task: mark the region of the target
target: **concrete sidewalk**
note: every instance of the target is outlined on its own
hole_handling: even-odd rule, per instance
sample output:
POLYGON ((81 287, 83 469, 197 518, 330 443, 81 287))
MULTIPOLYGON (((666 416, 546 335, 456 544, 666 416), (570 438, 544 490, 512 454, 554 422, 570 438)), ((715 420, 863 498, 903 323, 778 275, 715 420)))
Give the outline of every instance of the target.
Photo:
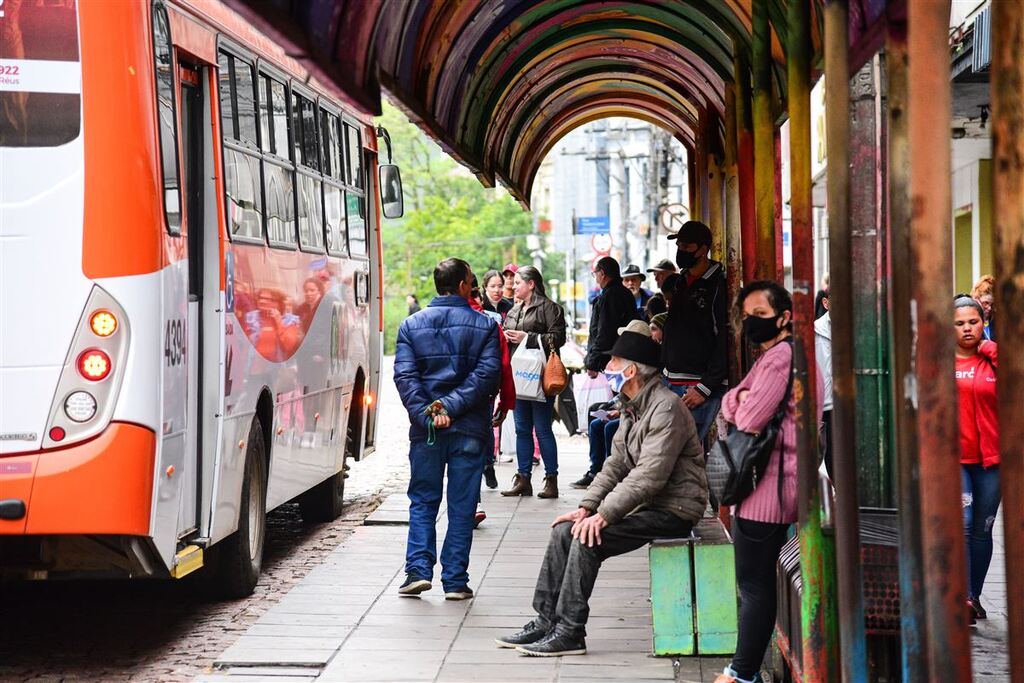
MULTIPOLYGON (((385 524, 363 526, 269 611, 217 660, 217 669, 199 680, 342 681, 629 681, 633 682, 678 680, 672 659, 651 657, 652 632, 646 548, 609 560, 602 568, 591 603, 586 656, 545 659, 530 658, 494 646, 493 638, 519 629, 533 614, 530 606, 534 584, 554 517, 577 507, 581 492, 569 488, 568 483, 586 469, 585 437, 560 438, 561 499, 507 498, 485 489, 482 496, 489 517, 475 533, 469 572, 476 598, 462 602, 445 602, 436 570, 434 589, 419 598, 401 598, 396 592, 403 579, 406 527, 395 525, 395 514, 406 506, 404 494, 396 494, 383 507, 389 513, 377 519, 385 524)), ((678 681, 710 681, 723 669, 723 659, 681 659, 678 681)), ((501 465, 498 474, 505 486, 513 473, 512 465, 501 465)), ((443 531, 444 515, 439 519, 439 536, 443 531)))

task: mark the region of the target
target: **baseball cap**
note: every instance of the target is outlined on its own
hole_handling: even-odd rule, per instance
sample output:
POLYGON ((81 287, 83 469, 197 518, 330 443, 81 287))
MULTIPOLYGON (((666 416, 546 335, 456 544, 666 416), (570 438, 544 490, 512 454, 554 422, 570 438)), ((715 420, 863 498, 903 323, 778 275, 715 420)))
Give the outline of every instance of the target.
POLYGON ((661 259, 654 267, 647 269, 647 272, 677 272, 677 267, 670 259, 661 259))
POLYGON ((514 274, 518 272, 518 266, 513 263, 508 263, 503 267, 502 274, 507 272, 511 272, 514 274))
POLYGON ((635 333, 650 337, 650 329, 648 324, 641 320, 634 320, 629 322, 626 326, 620 327, 617 330, 618 334, 621 335, 626 332, 635 333))
POLYGON ((703 246, 710 246, 712 241, 712 237, 710 229, 704 224, 698 221, 686 221, 677 233, 668 235, 666 239, 673 240, 678 240, 677 243, 688 243, 697 244, 703 246))

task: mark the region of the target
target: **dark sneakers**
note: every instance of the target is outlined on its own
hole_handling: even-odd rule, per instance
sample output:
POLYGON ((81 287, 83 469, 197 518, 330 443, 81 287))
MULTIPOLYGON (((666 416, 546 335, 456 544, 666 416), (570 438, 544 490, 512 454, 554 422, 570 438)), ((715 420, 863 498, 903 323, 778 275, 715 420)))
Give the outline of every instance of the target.
POLYGON ((595 476, 588 472, 582 477, 576 481, 571 484, 571 487, 575 489, 587 489, 593 481, 595 476))
POLYGON ((987 619, 987 614, 978 597, 968 598, 975 618, 979 620, 987 619))
POLYGON ((522 630, 509 636, 494 639, 499 648, 514 648, 524 645, 535 643, 544 638, 547 634, 549 629, 544 628, 538 624, 537 620, 532 620, 524 626, 522 630))
POLYGON ((467 585, 450 591, 445 591, 445 599, 453 601, 465 600, 473 598, 474 594, 471 588, 467 585))
POLYGON ((417 577, 411 574, 407 574, 406 579, 399 589, 400 596, 417 596, 421 593, 430 590, 432 587, 431 581, 417 577))
POLYGON ((528 656, 539 657, 553 657, 573 655, 586 655, 586 646, 584 637, 560 630, 556 628, 543 638, 535 643, 517 646, 516 651, 528 656))
POLYGON ((496 489, 498 486, 498 482, 495 471, 494 466, 489 466, 484 469, 483 475, 486 486, 490 489, 496 489))

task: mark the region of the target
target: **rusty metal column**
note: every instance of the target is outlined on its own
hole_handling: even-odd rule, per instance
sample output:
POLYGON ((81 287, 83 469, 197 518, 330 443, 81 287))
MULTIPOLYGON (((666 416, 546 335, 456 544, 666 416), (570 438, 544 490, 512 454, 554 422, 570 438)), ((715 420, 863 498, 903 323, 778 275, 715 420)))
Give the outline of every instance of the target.
MULTIPOLYGON (((730 304, 736 300, 742 276, 742 263, 740 189, 738 174, 738 147, 736 101, 736 84, 727 84, 725 92, 725 157, 724 162, 725 190, 726 275, 728 296, 730 304)), ((742 369, 740 350, 737 336, 730 325, 728 354, 729 362, 729 382, 733 387, 740 379, 742 369)))
POLYGON ((880 348, 880 298, 883 276, 879 257, 882 252, 879 241, 882 230, 880 223, 881 199, 878 192, 881 163, 878 79, 874 57, 864 64, 850 81, 849 136, 850 164, 850 246, 849 257, 852 262, 851 286, 853 321, 854 376, 856 384, 856 430, 855 459, 858 469, 859 503, 868 507, 884 507, 891 504, 884 494, 883 477, 883 457, 886 453, 884 438, 886 417, 881 409, 884 404, 879 400, 879 386, 886 378, 880 348))
POLYGON ((811 147, 810 95, 811 85, 810 0, 790 0, 787 12, 787 78, 789 99, 791 198, 795 340, 794 348, 796 372, 794 388, 797 404, 798 491, 799 517, 797 528, 800 544, 800 565, 802 577, 801 618, 803 680, 809 683, 833 680, 836 660, 835 642, 829 637, 834 615, 829 613, 827 592, 830 581, 825 574, 826 550, 821 527, 821 507, 818 471, 818 459, 817 376, 814 339, 814 297, 815 293, 811 147))
POLYGON ((1002 1, 993 3, 993 31, 992 85, 994 232, 998 310, 1010 313, 1000 318, 999 344, 1014 351, 1002 357, 997 386, 1000 426, 1000 483, 1003 500, 1010 664, 1012 682, 1024 682, 1024 574, 1021 569, 1024 552, 1024 423, 1021 419, 1020 397, 1024 395, 1024 357, 1018 351, 1024 342, 1024 278, 1024 128, 1024 63, 1020 57, 1024 44, 1024 4, 1002 1))
POLYGON ((954 378, 954 338, 951 331, 952 265, 950 153, 951 90, 948 39, 950 1, 908 2, 908 96, 910 159, 910 218, 911 324, 914 330, 910 397, 916 404, 921 513, 921 535, 928 662, 933 676, 952 681, 971 681, 971 665, 966 598, 966 556, 960 495, 958 411, 954 378))
POLYGON ((768 2, 753 2, 752 7, 752 59, 754 162, 754 182, 756 229, 756 254, 755 275, 756 279, 776 279, 775 247, 775 158, 774 125, 772 120, 771 43, 771 31, 768 2))
POLYGON ((723 201, 723 171, 722 154, 715 152, 709 156, 708 173, 708 187, 709 191, 708 210, 709 220, 708 225, 711 230, 713 242, 712 247, 713 259, 724 262, 726 251, 726 234, 724 222, 723 201))
POLYGON ((908 391, 913 375, 912 351, 914 340, 910 309, 911 294, 910 249, 910 164, 907 108, 908 92, 908 60, 905 20, 892 18, 888 21, 885 48, 888 105, 889 251, 891 261, 889 299, 891 363, 890 388, 893 398, 893 428, 895 437, 897 470, 897 490, 900 532, 900 593, 902 681, 930 681, 926 649, 927 629, 925 615, 923 562, 921 540, 920 479, 916 425, 917 413, 916 396, 908 391))
POLYGON ((848 30, 848 0, 833 0, 825 6, 824 31, 825 108, 828 164, 827 194, 830 259, 830 313, 832 332, 832 366, 833 386, 832 441, 836 496, 834 520, 836 532, 836 555, 842 680, 848 683, 866 683, 868 676, 861 565, 855 422, 856 387, 853 368, 853 288, 850 221, 850 166, 848 30))
POLYGON ((756 257, 756 207, 754 185, 754 156, 751 77, 749 60, 741 46, 734 45, 734 71, 736 86, 735 122, 737 131, 737 166, 740 218, 742 267, 743 281, 749 282, 755 279, 756 257))

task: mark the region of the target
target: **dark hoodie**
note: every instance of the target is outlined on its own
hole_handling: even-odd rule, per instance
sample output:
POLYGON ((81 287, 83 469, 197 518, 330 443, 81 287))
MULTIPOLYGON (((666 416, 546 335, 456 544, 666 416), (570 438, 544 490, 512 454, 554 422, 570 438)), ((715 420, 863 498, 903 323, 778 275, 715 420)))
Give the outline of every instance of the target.
POLYGON ((640 317, 634 296, 624 285, 620 277, 610 281, 593 303, 590 322, 588 348, 584 363, 587 370, 602 371, 610 360, 609 353, 618 336, 618 328, 625 326, 631 321, 640 317))
POLYGON ((727 380, 727 341, 728 303, 724 269, 721 263, 711 260, 709 269, 691 285, 687 285, 686 270, 680 273, 668 312, 662 344, 662 360, 666 371, 681 379, 692 379, 698 381, 697 388, 707 397, 727 380))

